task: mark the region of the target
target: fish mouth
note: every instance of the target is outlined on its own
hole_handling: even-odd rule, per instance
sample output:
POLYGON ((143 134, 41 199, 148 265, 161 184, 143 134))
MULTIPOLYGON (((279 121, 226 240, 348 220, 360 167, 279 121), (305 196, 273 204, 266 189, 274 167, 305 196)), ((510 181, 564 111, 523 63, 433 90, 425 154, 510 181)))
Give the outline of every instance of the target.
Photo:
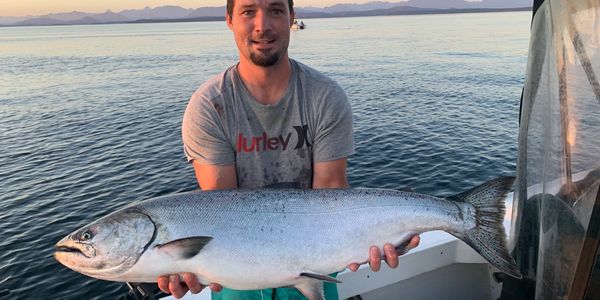
POLYGON ((88 256, 79 249, 75 247, 73 247, 62 245, 57 245, 59 246, 55 246, 55 249, 56 253, 71 253, 73 254, 85 256, 85 257, 90 258, 89 256, 88 256))

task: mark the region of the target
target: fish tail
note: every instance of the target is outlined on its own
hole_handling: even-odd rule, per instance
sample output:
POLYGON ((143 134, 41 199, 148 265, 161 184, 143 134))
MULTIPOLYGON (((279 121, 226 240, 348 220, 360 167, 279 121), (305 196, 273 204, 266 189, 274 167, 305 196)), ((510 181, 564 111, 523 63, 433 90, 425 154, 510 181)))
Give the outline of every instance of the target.
POLYGON ((458 237, 474 249, 490 263, 501 271, 516 278, 523 278, 514 259, 509 253, 506 243, 506 236, 503 224, 505 209, 504 199, 511 188, 515 179, 514 177, 502 177, 489 181, 464 193, 454 196, 458 200, 474 205, 475 211, 476 226, 458 237))

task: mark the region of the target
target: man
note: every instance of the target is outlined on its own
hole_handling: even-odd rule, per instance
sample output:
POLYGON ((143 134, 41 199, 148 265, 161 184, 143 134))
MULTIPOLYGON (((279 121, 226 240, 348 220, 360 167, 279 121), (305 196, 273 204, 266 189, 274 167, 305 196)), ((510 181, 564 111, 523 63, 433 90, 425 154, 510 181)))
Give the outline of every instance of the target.
MULTIPOLYGON (((199 185, 203 190, 269 187, 327 188, 348 188, 346 175, 347 157, 353 153, 352 113, 346 95, 338 84, 316 71, 288 57, 290 30, 294 17, 292 0, 234 0, 228 0, 226 19, 227 25, 233 32, 240 55, 239 63, 205 83, 194 93, 185 112, 182 129, 185 154, 193 165, 199 185)), ((189 290, 197 294, 203 287, 192 273, 158 277, 159 288, 180 298, 189 290), (184 281, 185 285, 180 284, 180 278, 184 281)), ((289 299, 297 297, 295 289, 275 289, 264 291, 239 291, 226 290, 220 293, 213 294, 213 298, 232 299, 255 299, 268 298, 289 299)), ((386 262, 392 267, 397 267, 398 255, 392 244, 385 244, 384 249, 386 262)), ((371 268, 376 271, 380 268, 381 255, 379 247, 372 247, 369 253, 371 268)), ((328 299, 337 298, 336 286, 324 288, 328 299)), ((213 291, 221 291, 221 286, 212 283, 210 287, 213 291)), ((409 248, 415 247, 418 242, 418 236, 411 241, 409 248)), ((354 271, 359 267, 356 262, 348 267, 354 271)))

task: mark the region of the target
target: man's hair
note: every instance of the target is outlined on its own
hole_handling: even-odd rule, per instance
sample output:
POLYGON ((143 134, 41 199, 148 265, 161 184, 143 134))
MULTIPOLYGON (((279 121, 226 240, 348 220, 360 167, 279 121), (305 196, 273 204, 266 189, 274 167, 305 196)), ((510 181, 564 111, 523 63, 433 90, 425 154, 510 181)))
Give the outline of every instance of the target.
MULTIPOLYGON (((228 16, 231 18, 232 18, 233 9, 235 0, 227 0, 227 4, 226 8, 228 16)), ((288 4, 290 13, 294 12, 293 11, 293 0, 288 0, 288 4)))

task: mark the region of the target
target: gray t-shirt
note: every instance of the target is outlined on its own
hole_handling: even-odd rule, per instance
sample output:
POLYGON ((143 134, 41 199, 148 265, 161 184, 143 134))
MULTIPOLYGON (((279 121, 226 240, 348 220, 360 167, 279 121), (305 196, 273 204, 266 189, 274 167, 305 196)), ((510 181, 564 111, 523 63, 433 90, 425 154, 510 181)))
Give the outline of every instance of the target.
POLYGON ((236 164, 238 188, 253 188, 280 184, 309 189, 312 185, 312 163, 317 162, 329 161, 347 157, 353 153, 353 136, 351 107, 343 90, 337 83, 312 68, 290 59, 292 70, 289 85, 283 97, 273 105, 264 105, 256 101, 246 88, 240 78, 235 65, 202 85, 192 96, 185 112, 183 120, 182 131, 185 155, 189 161, 195 160, 201 164, 224 165, 236 164))

